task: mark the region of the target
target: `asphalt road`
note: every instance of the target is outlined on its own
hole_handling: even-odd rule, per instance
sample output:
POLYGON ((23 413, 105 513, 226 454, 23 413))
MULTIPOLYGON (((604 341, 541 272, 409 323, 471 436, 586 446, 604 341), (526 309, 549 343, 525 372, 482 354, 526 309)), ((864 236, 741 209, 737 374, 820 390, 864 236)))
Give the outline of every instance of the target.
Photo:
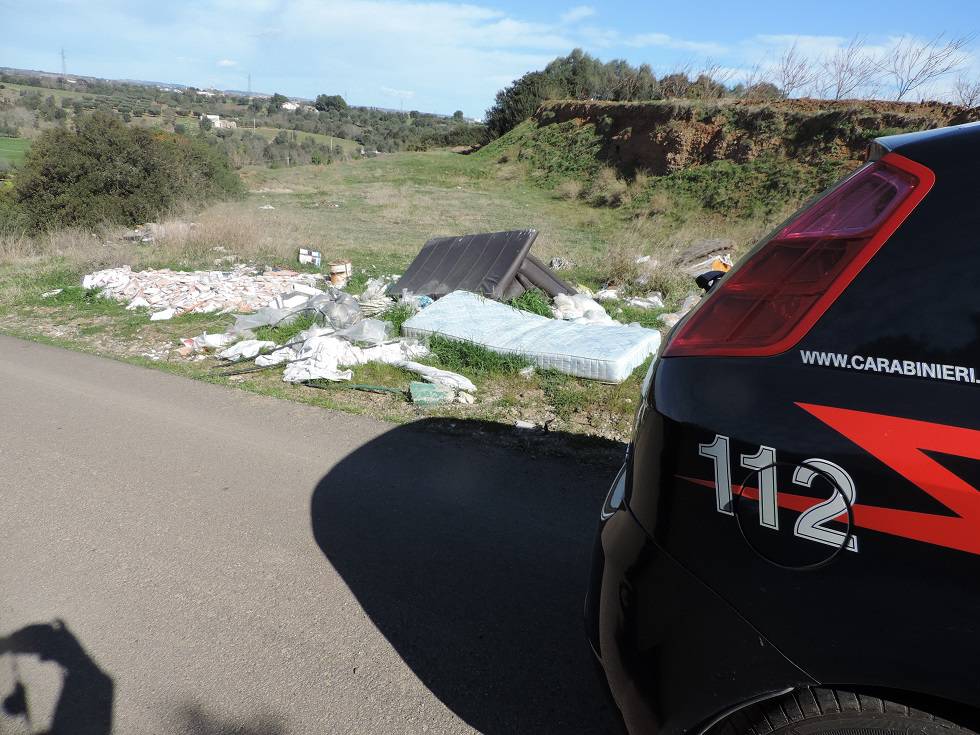
POLYGON ((596 515, 611 475, 608 469, 488 446, 461 424, 399 427, 209 385, 94 357, 0 337, 0 652, 0 685, 7 714, 0 714, 0 734, 28 731, 17 711, 20 681, 35 731, 51 725, 71 733, 461 733, 598 733, 615 731, 584 644, 581 606, 596 515))

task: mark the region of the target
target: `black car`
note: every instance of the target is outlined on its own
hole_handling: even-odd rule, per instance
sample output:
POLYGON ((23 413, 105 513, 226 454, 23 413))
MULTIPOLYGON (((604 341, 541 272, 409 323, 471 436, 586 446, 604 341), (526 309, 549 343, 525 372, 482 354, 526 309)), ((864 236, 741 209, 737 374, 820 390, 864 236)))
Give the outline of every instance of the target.
POLYGON ((787 730, 799 733, 933 733, 980 729, 980 285, 980 123, 877 139, 862 167, 802 209, 744 257, 673 330, 648 374, 629 452, 602 511, 585 614, 590 641, 629 732, 673 735, 706 731, 758 735, 787 730))

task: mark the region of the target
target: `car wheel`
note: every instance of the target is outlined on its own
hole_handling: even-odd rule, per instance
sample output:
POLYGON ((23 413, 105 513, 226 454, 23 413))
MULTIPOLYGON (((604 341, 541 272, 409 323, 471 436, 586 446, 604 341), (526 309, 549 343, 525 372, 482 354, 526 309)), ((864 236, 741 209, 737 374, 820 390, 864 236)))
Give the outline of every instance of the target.
POLYGON ((883 735, 891 733, 906 735, 974 735, 972 731, 920 710, 876 697, 832 689, 815 688, 797 690, 774 699, 749 706, 736 712, 711 729, 710 735, 883 735))

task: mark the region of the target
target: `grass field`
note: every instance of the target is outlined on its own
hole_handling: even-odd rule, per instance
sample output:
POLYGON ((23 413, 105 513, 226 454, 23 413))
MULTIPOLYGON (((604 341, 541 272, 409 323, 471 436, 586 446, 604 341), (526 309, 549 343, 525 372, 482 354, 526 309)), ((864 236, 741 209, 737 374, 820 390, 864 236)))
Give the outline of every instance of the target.
POLYGON ((31 144, 30 140, 22 138, 14 138, 0 137, 0 164, 17 165, 22 163, 31 144))
MULTIPOLYGON (((594 288, 634 267, 640 254, 667 261, 673 253, 698 237, 732 237, 743 247, 768 227, 766 222, 730 222, 717 215, 696 212, 638 219, 631 210, 592 206, 533 184, 519 165, 439 151, 356 158, 324 165, 274 169, 255 167, 242 172, 250 192, 244 200, 218 203, 201 211, 173 215, 196 223, 193 228, 173 228, 175 234, 145 246, 122 240, 120 228, 97 232, 62 232, 39 238, 0 236, 0 331, 148 364, 147 351, 157 356, 151 364, 198 379, 238 385, 247 390, 402 422, 431 414, 481 419, 508 426, 521 419, 558 431, 616 440, 625 439, 630 429, 642 368, 621 386, 610 386, 544 371, 529 378, 472 352, 444 349, 433 358, 440 365, 463 372, 479 386, 474 406, 447 405, 422 410, 398 396, 365 394, 335 384, 318 389, 284 385, 278 371, 268 371, 233 380, 213 373, 214 360, 193 363, 176 357, 177 338, 226 329, 229 317, 206 315, 150 323, 144 314, 80 294, 77 285, 82 274, 112 265, 209 269, 235 262, 296 267, 297 248, 311 246, 324 252, 324 262, 341 257, 353 260, 356 284, 371 275, 401 273, 427 239, 434 236, 530 227, 540 231, 532 252, 547 261, 556 255, 574 264, 560 275, 594 288), (41 299, 40 294, 55 288, 72 288, 56 299, 41 299)), ((388 365, 367 365, 355 369, 354 381, 405 389, 410 376, 388 365)), ((670 307, 694 289, 691 279, 666 268, 643 288, 664 290, 670 307)), ((657 312, 642 312, 620 304, 610 307, 614 317, 655 327, 657 312)))
MULTIPOLYGON (((298 139, 301 141, 308 138, 320 144, 327 145, 340 145, 346 153, 353 153, 359 151, 361 146, 356 141, 314 133, 301 132, 297 131, 298 139)), ((253 130, 264 137, 271 142, 282 130, 277 128, 257 127, 253 130)), ((247 124, 242 124, 239 129, 252 130, 247 124)))

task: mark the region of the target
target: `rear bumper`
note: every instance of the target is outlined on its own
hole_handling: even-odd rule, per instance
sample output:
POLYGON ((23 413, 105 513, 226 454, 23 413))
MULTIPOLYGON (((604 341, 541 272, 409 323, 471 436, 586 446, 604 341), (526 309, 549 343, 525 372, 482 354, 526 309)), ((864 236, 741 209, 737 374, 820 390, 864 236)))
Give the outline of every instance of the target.
POLYGON ((586 622, 589 639, 615 701, 630 733, 664 733, 668 735, 702 731, 719 717, 751 701, 814 682, 787 660, 732 608, 654 543, 625 507, 608 514, 601 524, 595 542, 591 581, 586 600, 586 622))

